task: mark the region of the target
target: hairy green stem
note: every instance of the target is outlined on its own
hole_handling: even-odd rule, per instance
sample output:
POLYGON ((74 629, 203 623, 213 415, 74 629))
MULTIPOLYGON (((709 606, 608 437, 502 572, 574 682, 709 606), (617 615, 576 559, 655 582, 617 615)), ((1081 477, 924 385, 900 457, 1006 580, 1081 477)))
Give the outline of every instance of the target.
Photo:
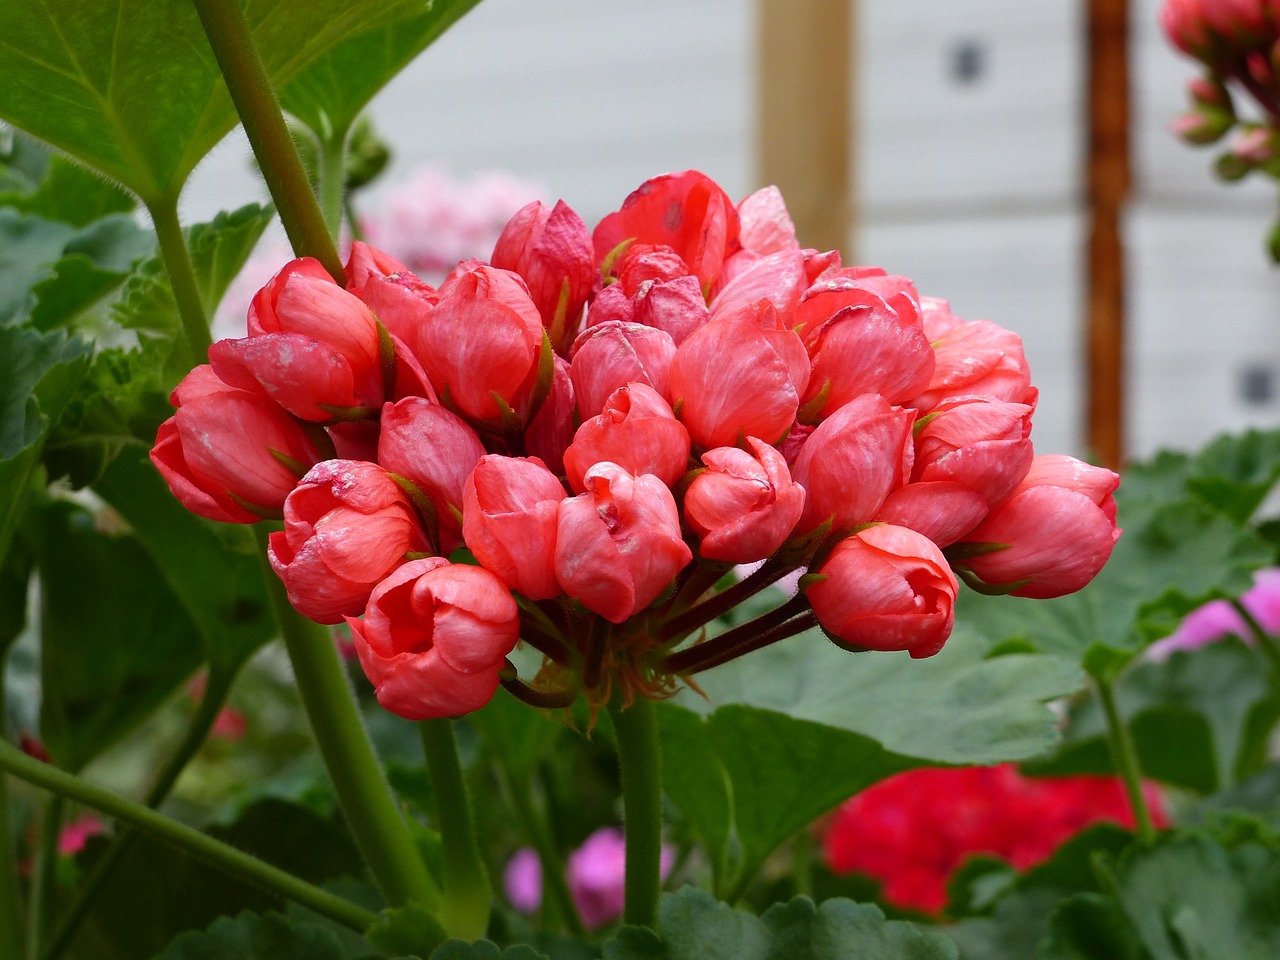
POLYGON ((1111 681, 1094 677, 1095 683, 1106 721, 1108 742, 1113 763, 1122 777, 1134 816, 1137 836, 1141 842, 1148 844, 1155 840, 1155 830, 1143 789, 1142 774, 1136 749, 1129 729, 1118 710, 1111 681))
POLYGON ((621 775, 626 851, 624 893, 624 919, 626 923, 657 928, 657 905, 661 882, 660 866, 662 825, 660 740, 654 701, 640 697, 625 707, 616 696, 607 707, 614 724, 621 775))
POLYGON ((196 280, 193 266, 178 215, 176 199, 159 201, 148 207, 156 232, 159 249, 168 274, 189 350, 192 366, 206 362, 211 340, 210 326, 196 280))
POLYGON ((586 931, 566 882, 565 865, 545 821, 536 811, 531 797, 529 779, 520 782, 504 764, 503 774, 515 812, 523 827, 525 835, 537 853, 541 867, 543 890, 549 892, 548 903, 563 921, 573 936, 580 939, 586 937, 586 931))
MULTIPOLYGON (((418 855, 410 833, 371 744, 331 631, 299 615, 289 603, 285 589, 260 550, 268 590, 292 665, 301 699, 341 808, 354 837, 384 895, 392 906, 400 906, 415 900, 434 912, 440 903, 440 891, 418 855)), ((265 547, 266 531, 260 523, 257 532, 261 545, 265 547)))
POLYGON ((277 97, 255 45, 241 3, 228 0, 192 0, 194 4, 271 195, 296 254, 315 257, 338 283, 346 283, 341 261, 280 108, 277 97))
MULTIPOLYGON (((123 826, 78 887, 73 901, 62 913, 49 945, 42 955, 43 960, 58 960, 67 950, 97 897, 118 866, 133 848, 139 834, 123 826)), ((215 673, 209 677, 204 694, 182 741, 152 786, 143 802, 148 808, 155 809, 165 800, 178 778, 206 740, 227 698, 234 676, 215 673)))
POLYGON ((445 873, 440 916, 449 935, 469 941, 481 939, 487 930, 492 904, 492 891, 478 845, 470 801, 458 754, 452 719, 441 718, 422 721, 419 726, 436 808, 437 824, 441 833, 445 873))
POLYGON ((263 889, 291 900, 357 931, 363 931, 377 919, 376 915, 197 830, 83 779, 28 756, 6 742, 0 740, 0 769, 37 786, 97 810, 191 853, 207 862, 263 889))

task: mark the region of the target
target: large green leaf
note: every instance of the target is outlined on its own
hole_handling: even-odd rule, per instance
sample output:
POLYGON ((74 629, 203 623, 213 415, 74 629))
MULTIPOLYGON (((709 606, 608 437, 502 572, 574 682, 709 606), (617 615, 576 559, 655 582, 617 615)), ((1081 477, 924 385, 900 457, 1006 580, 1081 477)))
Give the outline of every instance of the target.
MULTIPOLYGON (((1267 735, 1279 710, 1261 655, 1232 638, 1195 651, 1174 653, 1165 663, 1142 663, 1116 681, 1115 693, 1119 710, 1131 729, 1144 773, 1165 782, 1206 794, 1223 789, 1257 770, 1264 758, 1267 735)), ((1095 697, 1090 697, 1072 705, 1062 743, 1051 755, 1030 765, 1032 772, 1048 774, 1114 773, 1107 742, 1105 719, 1095 697)))
POLYGON ((283 106, 324 140, 344 134, 377 92, 448 28, 477 4, 480 0, 433 0, 429 10, 391 25, 380 26, 351 37, 314 60, 282 87, 280 97, 283 106))
POLYGON ((311 924, 295 921, 276 913, 258 915, 244 912, 234 918, 222 917, 216 920, 204 931, 183 933, 171 942, 154 960, 342 960, 342 949, 336 937, 328 931, 311 924))
MULTIPOLYGON (((133 190, 149 205, 174 199, 194 165, 236 124, 236 115, 193 6, 183 0, 109 0, 90 3, 52 3, 41 0, 12 0, 5 8, 5 39, 0 40, 0 118, 54 145, 133 190)), ((246 14, 263 62, 276 85, 282 84, 317 57, 352 36, 424 10, 425 0, 246 0, 246 14)))
POLYGON ((855 957, 859 960, 955 960, 955 948, 942 933, 902 921, 886 919, 877 906, 836 899, 818 905, 804 896, 773 906, 759 918, 715 901, 709 894, 690 888, 663 897, 659 908, 661 935, 643 927, 625 927, 604 948, 604 960, 844 960, 855 957))
POLYGON ((60 155, 53 153, 47 146, 15 132, 7 150, 0 153, 0 169, 6 177, 0 184, 0 206, 12 207, 22 212, 80 227, 108 214, 129 212, 134 206, 134 201, 128 194, 98 175, 60 155))
POLYGON ((35 556, 41 582, 42 677, 41 737, 56 763, 74 772, 144 719, 194 671, 201 660, 198 629, 176 596, 167 588, 161 571, 135 538, 96 530, 94 514, 66 501, 52 501, 30 510, 23 531, 35 556))

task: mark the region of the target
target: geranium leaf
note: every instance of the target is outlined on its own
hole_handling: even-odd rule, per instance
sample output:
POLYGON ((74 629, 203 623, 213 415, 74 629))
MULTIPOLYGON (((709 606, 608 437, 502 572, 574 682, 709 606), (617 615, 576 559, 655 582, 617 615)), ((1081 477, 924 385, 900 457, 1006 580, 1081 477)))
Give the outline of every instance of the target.
POLYGON ((334 934, 313 924, 295 921, 277 913, 253 914, 244 911, 234 918, 219 917, 205 931, 181 933, 154 960, 342 960, 341 946, 334 934))
MULTIPOLYGON (((75 4, 14 0, 6 6, 6 39, 0 42, 0 118, 61 149, 131 189, 148 204, 174 200, 194 165, 237 123, 235 113, 193 6, 183 2, 138 0, 75 4)), ((349 37, 424 10, 424 0, 249 0, 245 13, 269 75, 279 86, 312 60, 349 37)))

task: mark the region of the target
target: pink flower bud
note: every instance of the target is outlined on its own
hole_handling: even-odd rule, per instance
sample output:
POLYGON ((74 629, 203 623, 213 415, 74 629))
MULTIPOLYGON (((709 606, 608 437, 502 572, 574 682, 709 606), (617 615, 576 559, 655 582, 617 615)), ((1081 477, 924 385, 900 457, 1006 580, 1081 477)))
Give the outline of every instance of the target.
POLYGON ((524 439, 527 453, 542 460, 552 472, 562 476, 564 471, 563 456, 574 435, 576 403, 570 365, 566 360, 556 355, 551 388, 546 398, 526 429, 524 439))
POLYGON ((566 475, 571 488, 577 492, 584 491, 583 478, 589 468, 600 461, 612 461, 635 475, 652 474, 671 487, 687 472, 690 444, 688 431, 673 415, 670 405, 652 388, 642 383, 633 383, 620 388, 611 395, 600 414, 581 424, 563 457, 566 475))
POLYGON ((412 346, 439 397, 466 417, 491 421, 500 420, 503 404, 522 416, 530 398, 543 339, 542 319, 523 282, 513 274, 481 265, 441 287, 441 301, 428 313, 412 346))
POLYGON ((386 398, 377 324, 372 311, 362 301, 339 286, 315 259, 301 258, 290 262, 253 297, 248 314, 248 330, 251 338, 269 334, 298 334, 329 345, 350 367, 354 392, 360 406, 377 406, 386 398))
POLYGON ((772 185, 760 189, 745 198, 738 204, 737 211, 740 223, 740 241, 743 248, 764 255, 799 249, 795 233, 795 227, 778 187, 772 185))
POLYGON ((915 440, 915 454, 912 478, 915 482, 956 481, 979 493, 989 507, 1006 499, 1024 478, 1032 463, 1033 452, 1030 438, 1032 408, 1026 404, 1012 403, 979 397, 945 401, 934 408, 928 416, 920 421, 915 440))
POLYGON ((493 267, 514 271, 524 279, 557 353, 566 350, 578 331, 584 305, 591 293, 596 274, 591 236, 581 218, 562 200, 552 209, 537 201, 533 201, 517 212, 506 225, 494 248, 491 260, 493 267))
POLYGON ((519 637, 518 607, 505 586, 490 571, 474 566, 454 564, 436 556, 407 562, 372 589, 362 620, 347 617, 362 668, 374 687, 382 707, 409 720, 459 716, 481 708, 490 701, 499 683, 499 674, 519 637))
POLYGON ((693 332, 707 322, 709 315, 705 300, 696 277, 689 275, 666 281, 651 281, 642 285, 633 298, 632 318, 634 322, 662 330, 670 334, 674 343, 678 346, 693 332))
MULTIPOLYGON (((934 343, 935 368, 927 389, 907 404, 924 414, 945 400, 968 396, 978 396, 1034 406, 1038 392, 1030 384, 1030 372, 1019 336, 988 321, 939 323, 940 317, 935 312, 931 330, 930 311, 926 310, 925 332, 934 343), (939 326, 946 332, 935 333, 939 326)), ((957 320, 946 311, 945 318, 957 320)))
POLYGON ((722 447, 707 451, 701 458, 707 469, 698 474, 687 489, 683 501, 684 518, 701 538, 700 553, 704 558, 739 564, 763 560, 776 551, 788 538, 804 510, 805 490, 793 481, 785 461, 777 450, 754 437, 747 437, 752 453, 733 447, 722 447))
POLYGON ((462 508, 464 483, 486 451, 474 431, 459 417, 441 406, 420 398, 408 398, 383 407, 378 445, 377 461, 389 473, 405 478, 417 486, 429 499, 436 515, 441 551, 450 552, 462 543, 462 508))
POLYGON ((767 298, 777 310, 784 325, 788 325, 803 292, 809 285, 804 266, 804 256, 799 250, 789 249, 761 257, 748 251, 741 251, 726 261, 724 275, 730 279, 718 286, 711 303, 711 318, 713 319, 767 298), (744 261, 740 269, 736 261, 744 261))
POLYGON ((608 399, 618 388, 631 383, 642 383, 648 385, 665 398, 669 398, 669 370, 677 349, 670 335, 655 328, 633 323, 608 322, 583 331, 573 347, 571 372, 574 392, 580 418, 585 420, 600 413, 608 399))
POLYGON ((924 536, 909 529, 881 523, 865 529, 839 543, 816 573, 826 578, 810 586, 805 592, 822 627, 833 637, 856 648, 886 651, 907 650, 914 659, 932 656, 940 650, 952 631, 958 582, 938 547, 924 536))
POLYGON ((567 496, 560 482, 537 458, 517 458, 489 455, 482 457, 466 481, 463 494, 463 535, 469 548, 483 567, 495 574, 509 588, 533 600, 549 599, 561 594, 553 566, 559 502, 567 496))
POLYGON ((415 342, 418 330, 426 315, 439 300, 438 292, 395 258, 361 241, 354 241, 346 267, 347 289, 368 305, 387 330, 406 344, 415 342))
POLYGON ((812 373, 802 403, 806 420, 822 420, 859 395, 877 392, 893 405, 911 399, 927 387, 934 372, 935 357, 920 320, 916 301, 907 293, 897 293, 887 301, 868 288, 873 282, 839 277, 819 282, 807 292, 797 314, 812 364, 812 373))
POLYGON ((1027 476, 1011 497, 964 538, 964 543, 987 547, 990 551, 966 558, 963 565, 986 584, 1006 588, 1015 596, 1039 598, 1057 597, 1081 589, 1099 572, 1108 559, 1121 532, 1116 526, 1113 492, 1120 482, 1116 473, 1064 456, 1036 457, 1027 476))
POLYGON ((194 368, 177 386, 170 398, 179 410, 159 428, 151 459, 179 501, 196 515, 224 522, 248 523, 278 513, 301 474, 324 457, 316 443, 299 422, 262 392, 231 387, 219 379, 208 364, 194 368))
POLYGON ((285 529, 270 535, 268 555, 273 568, 285 584, 291 604, 303 615, 322 623, 335 623, 362 610, 374 586, 404 561, 406 553, 427 551, 428 545, 408 497, 381 466, 363 461, 330 460, 313 467, 284 502, 285 529))
POLYGON ((209 349, 211 367, 221 379, 234 386, 252 390, 256 384, 290 413, 302 419, 322 423, 331 421, 340 411, 364 405, 356 393, 354 373, 349 362, 332 345, 302 334, 277 333, 239 339, 217 341, 209 349))
MULTIPOLYGON (((604 828, 594 832, 565 859, 566 882, 576 907, 585 926, 594 930, 614 921, 622 916, 625 904, 626 843, 623 831, 617 828, 604 828)), ((663 843, 660 853, 660 878, 665 881, 674 866, 674 849, 663 843)))
POLYGON ((663 245, 674 249, 705 288, 718 276, 723 259, 737 247, 739 228, 737 212, 725 192, 708 177, 696 171, 682 173, 662 175, 648 180, 628 197, 620 210, 605 217, 594 230, 593 239, 596 260, 601 261, 623 241, 634 238, 638 243, 663 245))
POLYGON ((989 506, 982 494, 956 481, 942 480, 927 482, 913 482, 894 490, 875 514, 876 520, 908 528, 924 535, 941 548, 959 540, 985 518, 989 511, 989 506))
POLYGON ((682 539, 677 508, 669 488, 653 475, 634 476, 616 464, 605 462, 594 465, 584 476, 585 493, 561 502, 555 553, 555 573, 564 592, 616 624, 648 606, 692 558, 692 553, 682 539))
POLYGON ((690 268, 676 251, 668 246, 634 242, 627 246, 613 266, 620 288, 630 297, 634 297, 648 282, 666 283, 692 275, 690 268))
POLYGON ((677 350, 670 369, 669 386, 672 403, 695 443, 704 448, 735 445, 742 437, 755 436, 771 442, 781 439, 790 429, 809 376, 809 362, 798 334, 782 325, 774 306, 766 300, 731 312, 695 331, 677 350))
POLYGON ((797 531, 806 533, 830 519, 835 530, 849 530, 873 520, 889 495, 908 481, 913 463, 912 428, 914 413, 891 406, 879 395, 867 394, 847 404, 816 428, 803 444, 791 474, 806 489, 807 499, 797 531))

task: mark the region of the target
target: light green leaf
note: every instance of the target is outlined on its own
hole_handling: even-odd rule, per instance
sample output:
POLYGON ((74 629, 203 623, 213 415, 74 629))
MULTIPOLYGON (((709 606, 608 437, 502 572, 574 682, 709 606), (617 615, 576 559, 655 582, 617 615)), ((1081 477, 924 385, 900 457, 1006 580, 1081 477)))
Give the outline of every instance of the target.
MULTIPOLYGON (((193 6, 182 1, 108 0, 91 3, 51 3, 40 0, 10 0, 5 9, 6 39, 0 40, 0 118, 61 149, 134 191, 149 205, 175 198, 194 165, 237 123, 235 113, 193 6)), ((423 10, 424 0, 247 0, 246 15, 267 72, 279 86, 314 59, 347 38, 423 10)))
POLYGON ((282 87, 280 97, 283 107, 307 126, 324 142, 346 134, 359 114, 379 90, 476 4, 479 0, 433 0, 429 10, 391 25, 380 26, 351 37, 315 59, 282 87))
POLYGON ((0 186, 0 206, 12 207, 22 212, 79 227, 112 213, 127 213, 134 208, 134 199, 118 187, 65 157, 51 152, 48 147, 20 134, 14 134, 9 151, 0 155, 0 169, 11 175, 0 186))
POLYGON ((829 900, 818 907, 805 896, 772 907, 759 918, 717 902, 705 892, 687 888, 663 897, 659 908, 661 935, 643 927, 625 927, 604 948, 604 960, 848 960, 955 960, 956 949, 942 933, 903 921, 887 920, 876 906, 839 899, 829 900))

